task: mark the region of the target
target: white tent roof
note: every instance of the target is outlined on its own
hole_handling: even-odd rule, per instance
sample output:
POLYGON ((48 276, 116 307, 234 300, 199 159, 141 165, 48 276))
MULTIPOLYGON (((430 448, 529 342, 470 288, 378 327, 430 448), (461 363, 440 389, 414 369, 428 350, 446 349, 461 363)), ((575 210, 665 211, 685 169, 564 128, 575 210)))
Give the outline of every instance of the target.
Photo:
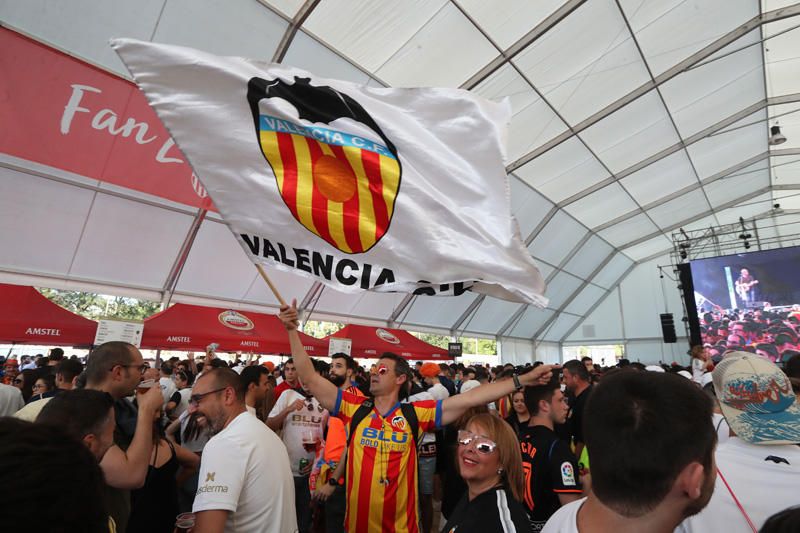
MULTIPOLYGON (((86 0, 64 3, 32 0, 0 3, 2 23, 120 75, 128 75, 106 41, 117 35, 192 46, 219 54, 274 59, 329 77, 377 85, 462 87, 493 99, 509 97, 513 106, 508 165, 513 210, 526 243, 548 281, 549 309, 540 310, 469 293, 455 298, 414 298, 400 294, 343 294, 284 272, 271 273, 284 293, 314 308, 315 317, 340 317, 358 323, 401 323, 407 328, 558 341, 567 338, 581 319, 638 264, 671 249, 671 231, 717 225, 766 214, 779 201, 784 211, 776 217, 782 225, 800 221, 800 4, 770 0, 551 0, 529 1, 437 0, 397 2, 390 0, 231 0, 223 6, 212 0, 86 0), (788 142, 777 147, 768 146, 768 126, 778 120, 788 142)), ((160 299, 175 286, 172 300, 244 307, 277 305, 227 228, 212 214, 198 221, 196 209, 3 154, 0 163, 0 280, 56 287, 86 288, 160 299), (180 252, 200 224, 184 265, 180 252)))

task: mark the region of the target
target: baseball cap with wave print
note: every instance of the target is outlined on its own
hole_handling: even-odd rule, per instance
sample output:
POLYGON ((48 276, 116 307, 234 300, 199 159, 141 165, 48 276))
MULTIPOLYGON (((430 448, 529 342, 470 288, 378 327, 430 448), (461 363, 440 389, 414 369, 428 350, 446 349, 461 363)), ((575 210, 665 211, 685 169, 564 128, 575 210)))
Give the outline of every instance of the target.
POLYGON ((754 444, 800 444, 800 408, 788 377, 773 363, 756 355, 745 352, 732 352, 724 357, 713 371, 714 388, 724 416, 738 438, 754 444))

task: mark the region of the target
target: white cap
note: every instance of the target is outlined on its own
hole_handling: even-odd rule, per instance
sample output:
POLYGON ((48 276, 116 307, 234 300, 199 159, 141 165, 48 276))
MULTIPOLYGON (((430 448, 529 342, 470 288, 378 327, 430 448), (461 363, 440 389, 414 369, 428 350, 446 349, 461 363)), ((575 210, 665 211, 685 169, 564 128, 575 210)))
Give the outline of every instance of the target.
POLYGON ((467 392, 481 385, 480 381, 474 380, 468 380, 464 382, 463 382, 461 386, 460 392, 463 393, 467 392))
POLYGON ((645 367, 646 372, 647 371, 664 373, 665 371, 661 366, 657 365, 649 365, 645 367))

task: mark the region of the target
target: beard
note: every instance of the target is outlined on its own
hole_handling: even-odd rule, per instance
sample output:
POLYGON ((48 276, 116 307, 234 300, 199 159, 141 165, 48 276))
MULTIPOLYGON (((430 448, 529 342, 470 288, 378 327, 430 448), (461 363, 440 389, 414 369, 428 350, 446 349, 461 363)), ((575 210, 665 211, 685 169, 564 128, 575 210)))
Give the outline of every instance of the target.
POLYGON ((334 374, 330 374, 329 379, 336 387, 340 387, 344 384, 346 380, 346 376, 342 376, 334 374))

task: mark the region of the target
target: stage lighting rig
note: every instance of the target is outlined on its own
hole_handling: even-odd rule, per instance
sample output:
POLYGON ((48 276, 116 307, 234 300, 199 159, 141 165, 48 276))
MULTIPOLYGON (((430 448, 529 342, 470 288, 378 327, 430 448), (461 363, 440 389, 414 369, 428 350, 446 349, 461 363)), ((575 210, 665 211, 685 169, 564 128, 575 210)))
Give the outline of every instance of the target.
POLYGON ((740 216, 739 221, 742 227, 742 233, 737 237, 742 240, 745 250, 748 250, 750 247, 749 239, 751 239, 753 235, 748 232, 744 222, 744 219, 740 216))

